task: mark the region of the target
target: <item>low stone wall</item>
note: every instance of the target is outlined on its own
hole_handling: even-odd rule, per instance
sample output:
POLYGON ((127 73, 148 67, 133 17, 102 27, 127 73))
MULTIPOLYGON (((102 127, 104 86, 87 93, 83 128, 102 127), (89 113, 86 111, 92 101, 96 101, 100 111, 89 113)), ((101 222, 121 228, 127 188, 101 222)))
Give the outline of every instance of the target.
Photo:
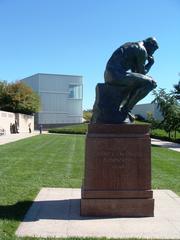
POLYGON ((32 132, 33 130, 34 132, 34 116, 23 114, 8 112, 4 111, 0 111, 0 129, 3 129, 5 133, 5 134, 9 134, 13 132, 14 126, 15 124, 17 127, 17 129, 19 133, 25 132, 29 132, 29 126, 32 132))

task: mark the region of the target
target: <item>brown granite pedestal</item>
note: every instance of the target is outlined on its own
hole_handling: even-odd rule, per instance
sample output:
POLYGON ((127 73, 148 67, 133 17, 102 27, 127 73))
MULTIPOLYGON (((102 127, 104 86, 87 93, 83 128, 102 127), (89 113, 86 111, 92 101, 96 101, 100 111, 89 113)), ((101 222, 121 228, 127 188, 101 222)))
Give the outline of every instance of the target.
POLYGON ((86 216, 129 217, 133 217, 154 216, 154 204, 153 193, 151 189, 151 154, 150 147, 149 126, 147 125, 125 124, 89 124, 86 140, 85 165, 85 174, 82 188, 81 207, 81 215, 86 216))

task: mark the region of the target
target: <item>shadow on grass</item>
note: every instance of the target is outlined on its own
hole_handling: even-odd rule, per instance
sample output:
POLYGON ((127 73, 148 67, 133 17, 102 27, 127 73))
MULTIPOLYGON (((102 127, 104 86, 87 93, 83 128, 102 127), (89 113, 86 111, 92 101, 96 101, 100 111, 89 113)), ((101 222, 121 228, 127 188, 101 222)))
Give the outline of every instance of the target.
POLYGON ((16 204, 12 205, 0 205, 0 219, 15 220, 19 221, 23 220, 23 218, 25 214, 29 208, 32 204, 34 202, 30 201, 23 201, 21 202, 17 202, 16 204))

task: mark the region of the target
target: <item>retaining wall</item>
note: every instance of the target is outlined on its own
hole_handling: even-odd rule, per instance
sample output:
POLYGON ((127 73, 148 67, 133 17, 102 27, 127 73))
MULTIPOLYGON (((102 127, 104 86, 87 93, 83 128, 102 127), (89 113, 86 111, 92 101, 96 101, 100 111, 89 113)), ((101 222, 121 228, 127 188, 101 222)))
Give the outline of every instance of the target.
POLYGON ((29 126, 31 129, 31 131, 34 131, 34 116, 30 115, 23 114, 17 113, 8 112, 4 111, 0 111, 0 129, 4 129, 6 134, 10 134, 11 133, 10 129, 13 124, 17 123, 18 132, 20 133, 25 132, 29 132, 29 126))

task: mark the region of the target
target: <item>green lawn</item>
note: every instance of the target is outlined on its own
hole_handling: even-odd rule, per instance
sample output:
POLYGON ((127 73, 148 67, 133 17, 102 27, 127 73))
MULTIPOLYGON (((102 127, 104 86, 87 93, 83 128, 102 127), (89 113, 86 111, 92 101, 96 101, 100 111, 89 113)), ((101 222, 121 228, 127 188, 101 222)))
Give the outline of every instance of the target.
MULTIPOLYGON (((71 125, 59 128, 57 128, 49 129, 49 132, 52 133, 70 134, 86 134, 88 125, 87 123, 83 123, 81 124, 71 125)), ((177 131, 176 134, 176 140, 174 137, 174 132, 171 133, 171 139, 168 138, 168 133, 161 129, 154 129, 150 131, 151 135, 151 137, 161 139, 167 141, 171 141, 175 142, 180 143, 180 132, 177 131)), ((135 124, 148 124, 150 123, 139 121, 135 121, 135 124)))
POLYGON ((152 146, 152 186, 155 190, 155 188, 160 189, 170 189, 177 193, 180 197, 180 153, 175 151, 174 151, 164 148, 154 146, 153 148, 152 146))
MULTIPOLYGON (((46 135, 41 135, 16 142, 0 146, 0 240, 5 240, 36 239, 34 238, 19 238, 15 237, 14 233, 17 228, 19 223, 35 197, 42 187, 66 187, 79 188, 81 185, 83 175, 84 161, 84 141, 85 137, 80 135, 67 135, 50 134, 46 135)), ((164 188, 173 190, 180 195, 180 166, 179 153, 170 150, 157 147, 152 147, 152 154, 153 178, 153 188, 164 188)))
POLYGON ((84 137, 73 135, 69 136, 51 135, 40 135, 38 136, 16 142, 0 146, 0 210, 0 239, 17 239, 12 237, 14 232, 23 216, 37 194, 42 187, 81 187, 84 158, 84 137))

